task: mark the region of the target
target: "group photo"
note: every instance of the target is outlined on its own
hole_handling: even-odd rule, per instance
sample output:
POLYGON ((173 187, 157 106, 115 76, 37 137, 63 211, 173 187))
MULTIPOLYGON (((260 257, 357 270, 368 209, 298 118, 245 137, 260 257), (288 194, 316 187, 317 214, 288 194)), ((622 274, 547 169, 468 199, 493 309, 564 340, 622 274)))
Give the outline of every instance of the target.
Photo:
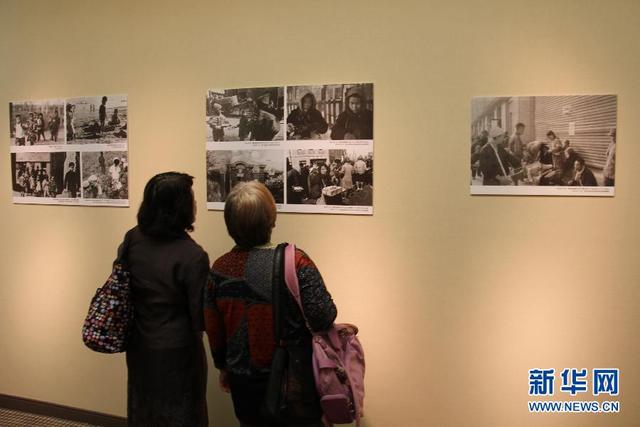
POLYGON ((513 186, 515 192, 521 191, 526 195, 526 187, 550 186, 561 187, 615 187, 617 116, 617 97, 613 95, 583 95, 579 96, 556 96, 473 98, 470 147, 471 187, 484 186, 513 186))
POLYGON ((240 182, 258 181, 266 186, 272 194, 277 204, 284 204, 284 150, 213 150, 207 152, 207 202, 224 202, 230 191, 240 182))
POLYGON ((65 140, 64 129, 65 125, 64 110, 64 100, 45 100, 42 101, 11 102, 9 105, 10 125, 10 145, 19 146, 49 145, 64 144, 65 140))
POLYGON ((12 182, 13 197, 62 198, 80 198, 80 174, 79 170, 80 158, 80 152, 58 152, 54 153, 40 152, 11 153, 12 182))
POLYGON ((82 197, 85 199, 128 199, 128 167, 127 152, 121 151, 109 151, 105 152, 82 152, 82 197))
POLYGON ((207 142, 241 141, 282 141, 284 137, 284 87, 268 87, 266 88, 227 89, 212 89, 207 92, 205 125, 207 142))
POLYGON ((287 116, 286 123, 288 140, 307 140, 311 139, 326 140, 373 140, 373 84, 335 84, 330 85, 292 86, 287 87, 287 116))
POLYGON ((373 206, 373 149, 369 146, 364 146, 345 149, 309 149, 289 150, 287 158, 287 204, 328 205, 357 206, 373 206))
POLYGON ((85 97, 68 99, 65 106, 66 121, 66 138, 68 144, 106 144, 127 142, 128 130, 128 103, 126 95, 110 95, 104 96, 85 97))

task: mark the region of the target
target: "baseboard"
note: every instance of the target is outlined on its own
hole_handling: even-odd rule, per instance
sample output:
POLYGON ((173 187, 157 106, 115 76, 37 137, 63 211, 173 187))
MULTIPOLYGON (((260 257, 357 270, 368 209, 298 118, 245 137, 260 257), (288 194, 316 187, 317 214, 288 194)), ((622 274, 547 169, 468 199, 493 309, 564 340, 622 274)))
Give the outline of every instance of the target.
POLYGON ((59 418, 72 421, 82 422, 102 427, 127 427, 127 422, 126 418, 66 406, 40 401, 8 395, 0 394, 0 407, 35 414, 59 418))

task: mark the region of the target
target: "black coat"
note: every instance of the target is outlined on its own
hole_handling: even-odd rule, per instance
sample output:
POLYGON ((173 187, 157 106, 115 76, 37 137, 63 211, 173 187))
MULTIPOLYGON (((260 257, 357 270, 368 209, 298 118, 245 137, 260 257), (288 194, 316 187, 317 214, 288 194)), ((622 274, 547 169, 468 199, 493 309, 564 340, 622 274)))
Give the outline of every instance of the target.
MULTIPOLYGON (((483 148, 479 154, 478 157, 480 161, 479 169, 483 175, 483 185, 500 185, 496 177, 504 175, 500 163, 492 146, 488 143, 483 148)), ((516 167, 520 166, 519 160, 500 146, 497 150, 499 156, 506 173, 509 174, 509 166, 516 167)))
POLYGON ((333 127, 331 133, 331 139, 336 140, 349 139, 344 136, 348 134, 353 135, 354 139, 373 139, 373 113, 371 110, 363 109, 357 115, 348 109, 339 114, 333 127))
POLYGON ((130 426, 175 425, 206 426, 208 422, 205 396, 207 371, 205 355, 201 332, 204 328, 203 301, 204 288, 209 277, 209 261, 207 253, 185 233, 178 238, 159 240, 145 236, 137 227, 131 230, 127 264, 130 272, 134 317, 133 333, 126 355, 128 370, 128 421, 130 426))
POLYGON ((321 134, 327 133, 328 125, 318 109, 312 108, 307 112, 303 112, 301 108, 296 108, 287 116, 287 124, 290 124, 294 126, 293 134, 297 137, 303 139, 310 139, 312 133, 321 134))

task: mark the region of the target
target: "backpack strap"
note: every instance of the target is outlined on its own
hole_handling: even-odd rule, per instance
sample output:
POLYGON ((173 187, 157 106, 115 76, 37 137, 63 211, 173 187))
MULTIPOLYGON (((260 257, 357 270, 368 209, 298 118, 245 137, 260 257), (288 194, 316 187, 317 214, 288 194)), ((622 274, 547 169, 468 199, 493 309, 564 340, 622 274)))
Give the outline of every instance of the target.
POLYGON ((306 326, 310 333, 313 335, 314 333, 313 329, 311 328, 303 308, 297 273, 295 266, 295 260, 296 248, 294 244, 288 244, 284 250, 284 280, 290 293, 294 298, 299 307, 306 326))
POLYGON ((285 305, 282 293, 283 289, 282 283, 284 280, 284 270, 285 252, 286 242, 276 247, 273 261, 272 282, 272 295, 274 338, 276 346, 280 346, 282 343, 282 339, 284 328, 284 320, 285 316, 284 309, 285 305))

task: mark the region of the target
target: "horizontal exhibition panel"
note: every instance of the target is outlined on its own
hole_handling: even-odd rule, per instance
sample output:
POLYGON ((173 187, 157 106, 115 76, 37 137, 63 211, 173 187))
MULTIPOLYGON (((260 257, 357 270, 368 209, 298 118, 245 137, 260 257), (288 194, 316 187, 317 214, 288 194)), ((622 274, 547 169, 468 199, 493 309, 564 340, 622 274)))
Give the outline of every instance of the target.
MULTIPOLYGON (((311 213, 338 214, 361 215, 373 215, 373 206, 352 206, 330 205, 312 205, 300 204, 296 205, 292 204, 276 204, 277 211, 281 213, 311 213)), ((207 210, 224 210, 225 202, 207 202, 207 210)))
POLYGON ((50 205, 73 206, 84 206, 117 207, 129 207, 129 199, 91 199, 69 198, 52 198, 27 196, 23 197, 17 196, 13 196, 12 201, 16 204, 27 204, 50 205))
POLYGON ((470 187, 470 195, 491 195, 526 196, 530 195, 535 196, 594 196, 611 197, 615 195, 615 187, 582 187, 560 186, 489 186, 475 185, 470 187))
POLYGON ((128 145, 126 141, 121 143, 93 144, 60 144, 40 145, 18 146, 10 146, 10 153, 38 152, 96 152, 119 151, 128 151, 128 145))
POLYGON ((373 140, 305 140, 293 141, 289 140, 287 141, 249 141, 207 142, 206 147, 207 151, 225 150, 240 150, 263 149, 274 149, 278 148, 285 149, 334 149, 347 148, 357 146, 370 146, 373 152, 373 140))

